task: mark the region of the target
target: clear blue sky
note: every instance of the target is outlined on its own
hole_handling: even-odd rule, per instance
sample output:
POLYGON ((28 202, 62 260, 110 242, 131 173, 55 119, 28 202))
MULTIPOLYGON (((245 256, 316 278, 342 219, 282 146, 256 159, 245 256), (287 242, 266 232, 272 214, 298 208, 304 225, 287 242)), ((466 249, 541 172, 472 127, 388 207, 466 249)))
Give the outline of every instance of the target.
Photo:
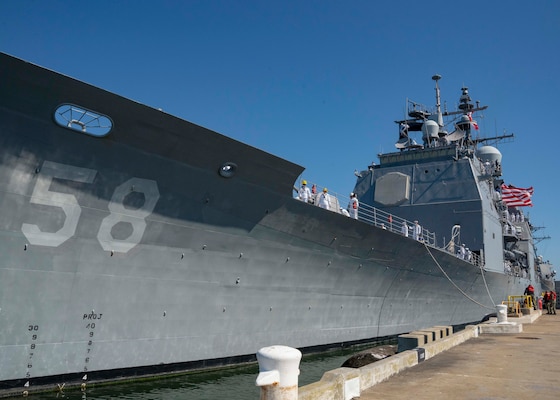
POLYGON ((361 1, 250 0, 150 1, 56 1, 1 0, 0 50, 175 115, 307 167, 303 177, 347 196, 356 181, 353 172, 377 161, 377 153, 392 151, 399 132, 393 121, 403 117, 406 97, 431 106, 435 103, 432 75, 441 74, 442 99, 453 109, 463 85, 469 86, 471 97, 489 106, 479 123, 482 137, 514 132, 516 141, 501 145, 505 182, 522 187, 534 186, 533 208, 525 208, 534 226, 545 226, 535 235, 553 237, 538 244, 538 253, 560 266, 559 157, 557 121, 560 107, 560 0, 516 1, 361 1))

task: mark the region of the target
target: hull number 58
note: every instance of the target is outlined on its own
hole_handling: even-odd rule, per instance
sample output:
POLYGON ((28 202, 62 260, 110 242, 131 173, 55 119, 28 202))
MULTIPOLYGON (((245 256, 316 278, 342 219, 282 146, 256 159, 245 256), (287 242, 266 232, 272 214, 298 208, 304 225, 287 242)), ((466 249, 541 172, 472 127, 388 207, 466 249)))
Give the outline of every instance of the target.
MULTIPOLYGON (((110 214, 102 220, 97 236, 98 241, 104 250, 125 253, 136 246, 142 240, 146 227, 146 219, 153 211, 160 195, 156 181, 134 177, 119 185, 114 192, 108 206, 110 214), (144 195, 145 200, 142 206, 136 209, 126 208, 124 204, 125 197, 132 192, 138 192, 144 195), (112 236, 111 230, 116 224, 121 222, 130 224, 133 232, 125 239, 117 239, 112 236)), ((78 167, 49 161, 45 161, 38 175, 30 201, 31 203, 60 208, 66 216, 63 225, 57 232, 42 231, 36 224, 23 223, 21 230, 31 244, 53 247, 59 246, 75 235, 76 229, 82 212, 82 208, 73 194, 56 192, 50 190, 53 178, 85 183, 92 183, 97 173, 96 170, 78 167)))

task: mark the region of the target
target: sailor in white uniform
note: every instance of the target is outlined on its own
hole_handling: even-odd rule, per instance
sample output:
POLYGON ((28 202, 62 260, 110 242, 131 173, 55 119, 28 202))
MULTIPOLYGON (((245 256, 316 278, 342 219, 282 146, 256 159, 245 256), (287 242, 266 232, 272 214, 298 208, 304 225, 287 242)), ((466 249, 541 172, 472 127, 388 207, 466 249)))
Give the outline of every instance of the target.
POLYGON ((309 188, 307 186, 307 182, 308 181, 304 180, 302 181, 302 185, 299 190, 298 195, 299 200, 303 201, 307 203, 311 197, 311 192, 309 188))
POLYGON ((355 193, 351 193, 350 196, 350 201, 348 205, 348 208, 349 216, 354 219, 358 219, 358 214, 359 202, 355 193))
POLYGON ((402 236, 408 237, 409 235, 409 228, 406 222, 407 221, 403 221, 402 227, 401 229, 401 233, 404 235, 402 236))
POLYGON ((329 196, 327 188, 323 188, 323 192, 319 195, 318 206, 325 209, 330 209, 330 196, 329 196))
POLYGON ((413 239, 417 240, 421 240, 422 229, 417 220, 415 220, 414 223, 413 230, 412 235, 413 233, 413 239))

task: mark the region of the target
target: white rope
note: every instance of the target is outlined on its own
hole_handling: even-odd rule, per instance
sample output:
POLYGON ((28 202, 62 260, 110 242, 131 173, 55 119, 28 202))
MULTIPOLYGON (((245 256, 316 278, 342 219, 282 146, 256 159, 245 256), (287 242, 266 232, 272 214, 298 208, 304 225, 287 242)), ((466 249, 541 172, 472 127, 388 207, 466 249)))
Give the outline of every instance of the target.
POLYGON ((495 308, 496 304, 495 301, 493 299, 489 290, 489 288, 485 279, 485 276, 483 268, 482 263, 480 263, 480 268, 482 277, 484 281, 485 286, 489 297, 491 301, 495 308))
MULTIPOLYGON (((489 307, 477 301, 471 297, 455 284, 453 281, 443 269, 437 261, 431 252, 428 246, 424 242, 424 245, 431 257, 434 261, 435 263, 444 275, 455 288, 468 299, 478 305, 484 308, 488 309, 495 310, 495 308, 489 307)), ((487 290, 489 294, 489 292, 488 287, 486 286, 487 290)), ((486 283, 485 279, 484 279, 485 285, 487 284, 486 283)), ((492 299, 492 303, 495 304, 493 301, 492 299)), ((483 273, 483 279, 484 275, 483 273)))

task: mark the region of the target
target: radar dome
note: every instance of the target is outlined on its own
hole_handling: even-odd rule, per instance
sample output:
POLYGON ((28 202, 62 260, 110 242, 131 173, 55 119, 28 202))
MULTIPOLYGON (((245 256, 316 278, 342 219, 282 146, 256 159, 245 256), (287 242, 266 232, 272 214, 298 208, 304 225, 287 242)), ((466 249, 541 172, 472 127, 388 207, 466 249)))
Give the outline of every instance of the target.
POLYGON ((426 120, 422 126, 423 138, 438 138, 439 126, 437 122, 430 120, 426 120))
POLYGON ((488 162, 492 163, 496 162, 501 163, 502 157, 502 155, 498 149, 492 146, 483 146, 478 149, 476 153, 478 158, 484 162, 488 161, 488 162))
POLYGON ((466 115, 462 115, 459 122, 458 121, 457 125, 461 130, 466 131, 470 131, 471 122, 468 116, 466 115))

